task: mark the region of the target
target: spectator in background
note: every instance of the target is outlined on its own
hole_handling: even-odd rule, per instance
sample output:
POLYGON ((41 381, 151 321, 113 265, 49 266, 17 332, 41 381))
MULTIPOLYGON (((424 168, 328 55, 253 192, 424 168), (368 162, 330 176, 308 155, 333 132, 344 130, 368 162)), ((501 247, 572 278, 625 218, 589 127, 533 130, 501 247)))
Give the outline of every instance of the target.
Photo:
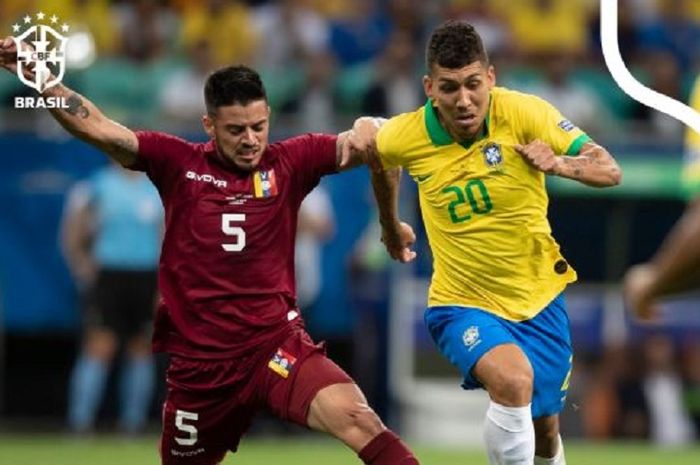
POLYGON ((546 100, 555 106, 564 115, 572 121, 576 121, 585 131, 594 132, 605 128, 611 117, 607 112, 604 104, 590 88, 573 78, 575 67, 574 59, 566 53, 553 53, 541 59, 540 69, 544 72, 544 79, 520 86, 522 91, 534 94, 546 100))
POLYGON ((116 7, 116 16, 120 38, 121 50, 123 55, 137 63, 147 63, 154 59, 161 57, 167 50, 168 44, 172 43, 175 36, 176 26, 175 18, 170 10, 162 5, 156 0, 129 0, 116 7))
POLYGON ((159 94, 160 106, 162 115, 172 122, 185 133, 192 133, 200 125, 201 115, 205 113, 204 99, 202 93, 191 91, 203 87, 207 77, 213 68, 213 59, 211 55, 211 43, 207 40, 199 40, 189 51, 187 65, 169 75, 164 82, 159 94))
POLYGON ((689 16, 684 7, 684 0, 667 0, 659 3, 659 15, 652 21, 641 24, 638 38, 640 48, 649 51, 661 51, 671 54, 679 65, 682 72, 694 71, 700 60, 700 25, 689 16))
MULTIPOLYGON (((653 258, 649 261, 630 268, 624 278, 624 293, 626 301, 632 311, 641 319, 653 319, 657 312, 657 301, 663 297, 683 292, 700 287, 700 135, 690 128, 686 128, 685 139, 684 167, 681 180, 682 185, 689 202, 682 216, 676 223, 653 258)), ((696 110, 700 110, 700 77, 696 80, 689 105, 696 110)))
POLYGON ((212 47, 212 54, 215 66, 222 66, 234 63, 248 63, 255 54, 258 39, 253 26, 253 21, 249 7, 243 1, 207 0, 184 10, 181 34, 181 44, 186 48, 204 40, 208 40, 212 47))
POLYGON ((691 341, 684 347, 683 356, 684 394, 684 404, 694 426, 696 439, 700 436, 700 341, 691 341))
POLYGON ((206 0, 183 10, 182 24, 180 41, 182 46, 187 49, 204 40, 208 40, 212 47, 212 54, 215 67, 224 66, 233 63, 246 63, 251 61, 252 56, 258 45, 258 38, 254 27, 250 9, 245 2, 237 0, 206 0))
POLYGON ((330 46, 340 65, 344 67, 368 62, 379 54, 383 49, 392 29, 392 24, 388 15, 372 0, 357 0, 354 4, 354 8, 350 9, 345 17, 331 21, 330 30, 330 46))
POLYGON ((644 393, 649 410, 650 433, 651 438, 657 445, 668 446, 686 445, 692 440, 693 432, 687 413, 684 409, 682 394, 682 381, 672 340, 666 335, 656 334, 644 339, 643 352, 646 363, 646 371, 642 382, 644 393))
POLYGON ((121 372, 120 398, 121 404, 119 427, 127 433, 137 433, 143 429, 147 420, 154 383, 155 374, 150 347, 150 330, 157 289, 157 270, 162 228, 162 208, 158 194, 145 175, 125 170, 115 164, 111 164, 74 189, 69 198, 62 228, 62 242, 68 265, 79 287, 85 295, 85 326, 82 350, 71 375, 68 408, 68 425, 74 432, 81 432, 93 429, 105 389, 111 363, 123 342, 127 361, 121 372))
MULTIPOLYGON (((639 63, 642 70, 648 76, 647 85, 653 89, 676 100, 684 100, 682 93, 682 76, 678 61, 668 52, 658 50, 651 53, 643 53, 644 60, 639 63)), ((676 143, 682 139, 684 126, 681 122, 674 118, 640 103, 635 101, 632 117, 640 126, 639 131, 663 143, 676 143)))
POLYGON ((322 283, 322 246, 334 235, 334 217, 331 199, 323 186, 319 185, 310 192, 302 203, 299 211, 295 252, 295 271, 297 291, 297 303, 303 312, 310 310, 316 302, 321 291, 322 283))
MULTIPOLYGON (((70 35, 83 31, 88 32, 93 39, 99 56, 110 55, 118 51, 119 44, 117 27, 113 17, 113 2, 109 0, 65 0, 58 2, 54 0, 38 0, 37 5, 38 11, 55 13, 69 22, 70 26, 70 35)), ((24 1, 22 15, 27 14, 26 7, 26 1, 24 1)), ((0 17, 4 16, 0 12, 0 17)))
POLYGON ((288 119, 295 132, 321 131, 326 132, 337 132, 337 113, 335 105, 335 90, 334 86, 337 70, 335 59, 327 51, 309 56, 305 65, 305 79, 302 88, 295 92, 282 107, 282 112, 288 119))
POLYGON ((362 111, 366 114, 389 116, 411 111, 425 100, 421 88, 417 83, 417 76, 414 58, 417 54, 417 47, 409 31, 404 29, 395 29, 390 36, 388 44, 376 63, 374 80, 363 97, 362 111))
POLYGON ((282 72, 289 67, 298 67, 306 59, 324 53, 328 44, 328 24, 325 18, 312 9, 308 7, 308 0, 282 0, 263 5, 254 11, 253 18, 257 35, 261 40, 256 52, 257 64, 261 69, 274 72, 282 72))
POLYGON ((586 0, 520 0, 516 2, 510 1, 501 1, 497 3, 505 14, 511 31, 514 45, 519 53, 526 59, 554 52, 562 52, 580 58, 585 56, 587 49, 586 13, 588 6, 586 0))

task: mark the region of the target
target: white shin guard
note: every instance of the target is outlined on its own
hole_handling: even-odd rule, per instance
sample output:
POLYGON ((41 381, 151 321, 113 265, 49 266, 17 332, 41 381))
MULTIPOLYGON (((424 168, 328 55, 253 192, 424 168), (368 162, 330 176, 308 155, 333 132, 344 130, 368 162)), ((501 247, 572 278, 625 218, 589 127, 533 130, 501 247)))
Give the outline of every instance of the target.
POLYGON ((491 401, 487 411, 484 432, 484 437, 489 458, 490 465, 533 465, 533 460, 535 449, 535 436, 531 413, 531 405, 520 407, 507 407, 491 401))
POLYGON ((555 456, 551 458, 546 458, 535 456, 534 465, 566 465, 563 443, 561 437, 562 436, 558 436, 558 446, 557 451, 555 456))

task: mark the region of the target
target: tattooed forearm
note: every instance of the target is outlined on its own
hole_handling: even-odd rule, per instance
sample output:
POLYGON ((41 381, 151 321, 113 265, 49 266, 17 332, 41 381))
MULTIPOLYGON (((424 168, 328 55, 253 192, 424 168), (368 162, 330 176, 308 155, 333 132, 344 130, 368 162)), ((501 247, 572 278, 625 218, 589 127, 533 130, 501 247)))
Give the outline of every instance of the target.
POLYGON ((621 171, 617 163, 605 149, 599 146, 590 144, 586 146, 577 157, 573 157, 563 156, 558 159, 557 175, 576 180, 588 185, 595 187, 604 187, 618 185, 621 179, 621 171))
POLYGON ((96 147, 124 166, 131 166, 136 159, 138 151, 138 141, 135 134, 131 130, 104 116, 99 109, 88 99, 61 84, 59 84, 45 91, 44 95, 64 98, 68 108, 56 108, 50 109, 52 116, 69 132, 76 137, 96 147))
POLYGON ((85 119, 90 115, 88 108, 83 104, 83 100, 77 93, 73 93, 66 100, 68 107, 65 111, 70 114, 85 119))

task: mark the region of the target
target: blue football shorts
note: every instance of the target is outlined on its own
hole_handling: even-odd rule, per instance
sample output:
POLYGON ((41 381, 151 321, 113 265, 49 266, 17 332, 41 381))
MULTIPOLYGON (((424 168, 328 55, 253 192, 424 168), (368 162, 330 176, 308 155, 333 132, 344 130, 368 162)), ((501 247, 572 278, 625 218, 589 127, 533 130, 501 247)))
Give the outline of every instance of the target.
POLYGON ((563 408, 568 387, 572 364, 572 351, 568 317, 563 294, 560 294, 532 319, 519 322, 510 321, 477 308, 453 306, 428 307, 424 316, 427 327, 434 341, 443 355, 454 365, 458 367, 464 379, 462 386, 465 389, 483 388, 482 384, 472 376, 471 370, 482 356, 497 345, 512 343, 518 345, 527 356, 534 371, 534 380, 532 406, 532 417, 538 418, 559 413, 563 408))

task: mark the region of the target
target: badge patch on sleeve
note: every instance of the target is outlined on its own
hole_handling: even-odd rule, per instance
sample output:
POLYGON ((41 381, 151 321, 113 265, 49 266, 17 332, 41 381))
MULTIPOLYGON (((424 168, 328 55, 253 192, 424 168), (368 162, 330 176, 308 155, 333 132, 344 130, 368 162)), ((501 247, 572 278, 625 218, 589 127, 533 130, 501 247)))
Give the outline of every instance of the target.
POLYGON ((268 367, 284 378, 287 378, 297 360, 294 356, 284 351, 283 349, 279 348, 268 363, 268 367))

